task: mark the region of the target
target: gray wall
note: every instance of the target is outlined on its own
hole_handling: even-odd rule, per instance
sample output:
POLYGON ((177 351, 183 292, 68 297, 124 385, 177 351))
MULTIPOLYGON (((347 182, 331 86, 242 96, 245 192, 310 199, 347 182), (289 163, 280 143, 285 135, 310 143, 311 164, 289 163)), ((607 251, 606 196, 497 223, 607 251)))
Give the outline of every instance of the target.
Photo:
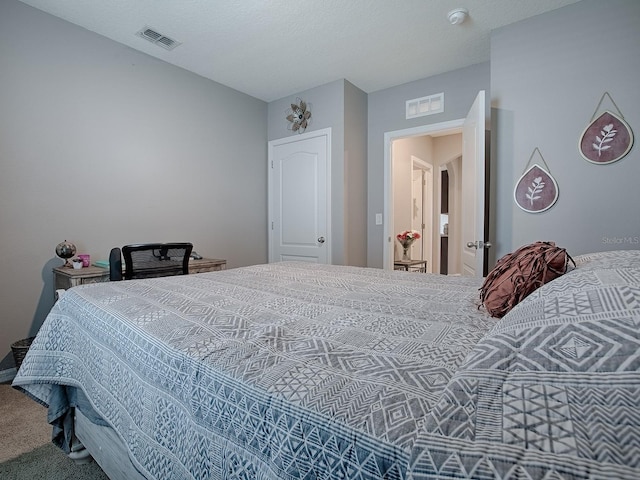
POLYGON ((382 267, 383 226, 375 226, 375 214, 383 212, 383 185, 384 133, 464 117, 477 91, 483 89, 488 92, 491 122, 490 239, 494 245, 490 257, 490 262, 523 244, 538 240, 554 240, 574 254, 622 248, 640 248, 640 216, 636 208, 640 203, 638 147, 634 147, 625 158, 611 165, 595 165, 582 159, 577 148, 578 139, 589 122, 603 93, 610 93, 637 137, 640 133, 640 91, 637 87, 637 79, 640 74, 640 56, 637 52, 640 42, 640 2, 633 0, 613 0, 606 2, 584 0, 577 3, 497 30, 492 33, 491 62, 481 64, 369 94, 368 129, 368 266, 382 267), (559 186, 559 201, 548 211, 538 214, 525 213, 513 203, 513 189, 535 147, 540 149, 559 186), (405 100, 445 91, 446 111, 442 114, 407 121, 404 117, 405 100))
POLYGON ((63 263, 54 254, 55 245, 66 239, 76 244, 79 253, 89 253, 94 260, 107 259, 110 248, 128 243, 155 241, 191 241, 201 255, 227 259, 229 267, 267 262, 266 208, 266 103, 165 63, 13 0, 3 0, 0 6, 0 244, 4 253, 0 258, 0 360, 0 370, 13 364, 9 344, 36 332, 53 303, 52 267, 63 263))
POLYGON ((367 244, 366 240, 367 224, 367 112, 368 95, 349 82, 345 81, 345 113, 344 184, 346 209, 345 214, 345 265, 367 266, 367 244))
MULTIPOLYGON (((640 187, 640 155, 637 144, 640 133, 640 89, 637 84, 640 73, 640 2, 635 0, 584 1, 493 31, 491 47, 491 86, 494 129, 494 198, 496 255, 500 256, 524 244, 538 240, 554 240, 573 254, 616 249, 640 248, 640 187), (577 147, 580 136, 589 123, 603 92, 609 92, 636 136, 636 144, 626 157, 613 164, 596 166, 582 158, 577 147), (553 207, 544 213, 528 214, 516 206, 513 200, 513 189, 535 147, 540 150, 559 187, 559 199, 553 207)), ((605 101, 603 107, 614 108, 610 102, 605 101)))
POLYGON ((375 213, 384 213, 384 133, 465 118, 476 96, 481 89, 489 93, 490 81, 490 68, 487 62, 462 69, 369 94, 368 117, 368 174, 367 178, 368 192, 368 265, 372 267, 382 267, 383 259, 383 225, 375 225, 375 213), (442 113, 410 120, 405 120, 405 101, 441 92, 445 92, 445 111, 442 113))

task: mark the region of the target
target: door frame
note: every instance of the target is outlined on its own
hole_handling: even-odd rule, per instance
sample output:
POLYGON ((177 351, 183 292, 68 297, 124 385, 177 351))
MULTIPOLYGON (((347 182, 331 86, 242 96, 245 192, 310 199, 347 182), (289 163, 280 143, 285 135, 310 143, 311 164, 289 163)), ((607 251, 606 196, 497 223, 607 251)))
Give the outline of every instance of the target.
POLYGON ((383 242, 387 242, 383 247, 383 269, 393 270, 394 250, 393 252, 394 242, 393 244, 394 236, 390 229, 393 228, 393 208, 391 208, 393 195, 392 143, 395 140, 437 133, 445 135, 448 133, 459 133, 464 125, 464 118, 454 120, 393 131, 384 133, 384 160, 383 179, 384 185, 383 206, 384 216, 383 229, 384 233, 383 242))
POLYGON ((273 179, 273 148, 282 145, 307 140, 318 137, 326 137, 326 214, 325 245, 328 265, 332 263, 332 251, 331 246, 332 242, 331 227, 331 168, 332 158, 331 151, 332 143, 331 134, 332 128, 328 128, 322 129, 273 140, 268 141, 268 161, 267 165, 268 173, 267 211, 268 219, 267 225, 268 231, 268 262, 273 263, 273 237, 274 215, 272 207, 272 198, 274 194, 273 179))

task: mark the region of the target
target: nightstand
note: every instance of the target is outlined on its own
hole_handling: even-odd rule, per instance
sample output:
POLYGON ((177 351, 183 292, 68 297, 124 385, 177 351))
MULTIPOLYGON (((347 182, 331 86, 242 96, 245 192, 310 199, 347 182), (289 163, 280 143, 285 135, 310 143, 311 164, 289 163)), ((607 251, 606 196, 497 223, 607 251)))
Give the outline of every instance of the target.
POLYGON ((93 266, 86 267, 79 269, 70 268, 61 266, 53 268, 55 290, 60 289, 65 289, 65 290, 78 285, 103 282, 109 281, 109 269, 93 266))

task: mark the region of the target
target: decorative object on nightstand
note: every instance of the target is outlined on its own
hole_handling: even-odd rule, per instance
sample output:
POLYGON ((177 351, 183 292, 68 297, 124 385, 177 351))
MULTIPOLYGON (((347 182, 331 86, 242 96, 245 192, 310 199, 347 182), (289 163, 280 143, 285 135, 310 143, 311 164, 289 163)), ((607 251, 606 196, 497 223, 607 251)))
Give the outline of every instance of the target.
POLYGON ((69 242, 65 238, 64 242, 59 243, 56 247, 55 252, 57 256, 65 260, 63 267, 69 268, 73 267, 69 261, 69 258, 73 257, 76 253, 76 249, 75 245, 69 242))
POLYGON ((406 230, 396 235, 396 238, 403 248, 403 252, 402 261, 411 261, 409 250, 414 241, 421 238, 420 233, 414 230, 406 230))
POLYGON ((90 255, 88 254, 79 254, 78 257, 82 262, 82 266, 85 267, 89 267, 91 264, 90 259, 90 255))

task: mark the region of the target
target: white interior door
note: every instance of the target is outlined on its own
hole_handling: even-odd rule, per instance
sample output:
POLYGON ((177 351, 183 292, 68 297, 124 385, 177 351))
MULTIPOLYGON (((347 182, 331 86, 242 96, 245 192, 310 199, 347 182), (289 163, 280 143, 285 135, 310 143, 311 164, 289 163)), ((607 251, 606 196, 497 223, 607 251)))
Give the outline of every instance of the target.
POLYGON ((462 185, 461 198, 461 249, 462 271, 463 275, 482 276, 484 259, 485 237, 484 227, 485 193, 484 189, 485 183, 485 92, 480 90, 464 122, 463 129, 462 185))
POLYGON ((330 128, 320 131, 308 133, 269 142, 269 262, 292 260, 322 263, 329 263, 330 255, 330 234, 329 230, 330 200, 329 172, 330 160, 330 128))
POLYGON ((422 169, 414 168, 412 170, 412 194, 411 217, 411 229, 420 232, 421 237, 420 241, 414 242, 410 250, 412 259, 424 259, 423 243, 425 235, 424 228, 424 190, 424 172, 422 169))
POLYGON ((433 166, 412 155, 412 203, 411 228, 420 232, 423 237, 418 241, 414 242, 411 248, 411 258, 416 259, 427 260, 427 271, 431 271, 433 263, 433 233, 434 229, 433 224, 433 166))

